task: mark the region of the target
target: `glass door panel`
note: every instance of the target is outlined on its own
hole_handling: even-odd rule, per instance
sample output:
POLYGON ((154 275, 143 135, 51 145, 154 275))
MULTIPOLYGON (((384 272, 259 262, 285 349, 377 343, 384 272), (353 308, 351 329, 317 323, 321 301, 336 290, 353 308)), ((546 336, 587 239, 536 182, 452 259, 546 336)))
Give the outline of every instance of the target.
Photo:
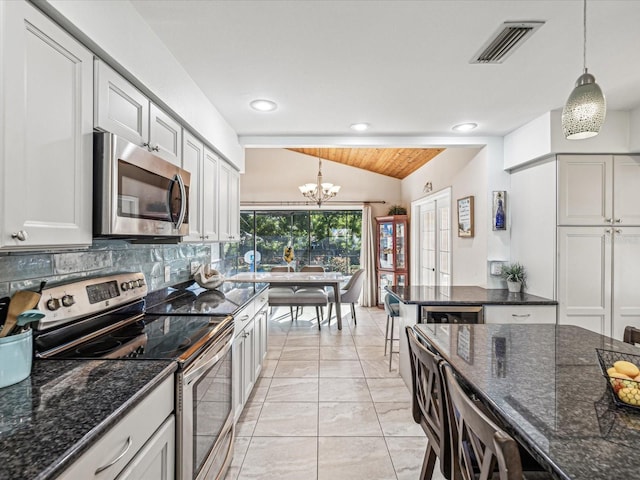
POLYGON ((393 223, 381 223, 379 226, 379 267, 385 269, 393 269, 394 265, 393 236, 393 223))
POLYGON ((405 241, 406 235, 405 228, 405 224, 399 222, 395 224, 396 236, 396 264, 395 268, 400 269, 406 269, 406 257, 405 253, 406 246, 405 241))

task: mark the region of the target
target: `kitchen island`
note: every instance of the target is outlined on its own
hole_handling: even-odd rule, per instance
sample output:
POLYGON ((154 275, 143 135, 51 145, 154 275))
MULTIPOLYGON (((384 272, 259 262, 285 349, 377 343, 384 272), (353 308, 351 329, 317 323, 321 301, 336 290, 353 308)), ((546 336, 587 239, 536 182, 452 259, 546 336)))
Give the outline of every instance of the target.
MULTIPOLYGON (((428 322, 453 323, 503 323, 507 322, 530 323, 556 323, 557 313, 557 301, 525 293, 512 293, 505 289, 487 289, 476 286, 390 286, 385 289, 400 302, 400 333, 407 326, 428 322)), ((406 384, 411 388, 411 374, 408 356, 408 345, 406 336, 401 334, 399 338, 399 371, 406 384)))
POLYGON ((481 324, 469 325, 420 324, 413 327, 417 334, 449 363, 462 381, 499 417, 507 431, 535 457, 555 478, 578 480, 607 480, 613 478, 638 478, 637 447, 640 441, 640 409, 615 405, 598 362, 596 348, 640 355, 640 349, 576 326, 562 325, 481 324))

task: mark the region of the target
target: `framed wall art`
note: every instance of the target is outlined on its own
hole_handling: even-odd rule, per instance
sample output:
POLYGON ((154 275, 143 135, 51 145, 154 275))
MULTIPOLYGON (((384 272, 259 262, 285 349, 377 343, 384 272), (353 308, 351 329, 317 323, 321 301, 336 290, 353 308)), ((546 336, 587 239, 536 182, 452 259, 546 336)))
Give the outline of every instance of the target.
POLYGON ((458 237, 474 237, 474 196, 469 196, 457 200, 458 228, 458 237))

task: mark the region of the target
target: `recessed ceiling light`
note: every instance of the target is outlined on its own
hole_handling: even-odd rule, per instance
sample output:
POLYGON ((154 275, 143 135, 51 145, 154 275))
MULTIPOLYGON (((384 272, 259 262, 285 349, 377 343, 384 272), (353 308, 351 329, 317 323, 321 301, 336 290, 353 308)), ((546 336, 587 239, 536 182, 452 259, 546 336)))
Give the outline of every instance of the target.
POLYGON ((370 126, 368 123, 355 123, 350 126, 350 128, 353 130, 361 132, 364 131, 368 130, 370 126))
POLYGON ((452 127, 452 130, 460 132, 467 132, 477 128, 478 125, 475 123, 461 123, 463 124, 459 124, 452 127))
POLYGON ((264 99, 257 99, 250 102, 250 106, 255 110, 265 112, 273 111, 277 109, 277 104, 272 101, 264 99))

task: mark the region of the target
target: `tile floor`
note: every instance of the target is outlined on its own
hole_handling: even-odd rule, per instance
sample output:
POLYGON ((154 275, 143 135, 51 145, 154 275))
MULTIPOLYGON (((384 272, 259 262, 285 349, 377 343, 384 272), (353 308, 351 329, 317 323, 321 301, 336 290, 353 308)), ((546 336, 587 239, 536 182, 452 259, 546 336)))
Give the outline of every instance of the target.
MULTIPOLYGON (((226 479, 330 480, 418 480, 427 439, 421 428, 412 420, 410 393, 397 371, 397 355, 393 355, 393 370, 389 373, 388 356, 384 356, 384 334, 386 315, 382 309, 357 307, 357 326, 350 319, 349 308, 344 306, 343 331, 338 330, 334 319, 328 328, 325 322, 319 332, 310 307, 297 321, 292 323, 287 309, 274 310, 269 326, 269 348, 261 375, 237 424, 234 457, 226 479)), ((433 479, 440 479, 438 470, 433 479)))

